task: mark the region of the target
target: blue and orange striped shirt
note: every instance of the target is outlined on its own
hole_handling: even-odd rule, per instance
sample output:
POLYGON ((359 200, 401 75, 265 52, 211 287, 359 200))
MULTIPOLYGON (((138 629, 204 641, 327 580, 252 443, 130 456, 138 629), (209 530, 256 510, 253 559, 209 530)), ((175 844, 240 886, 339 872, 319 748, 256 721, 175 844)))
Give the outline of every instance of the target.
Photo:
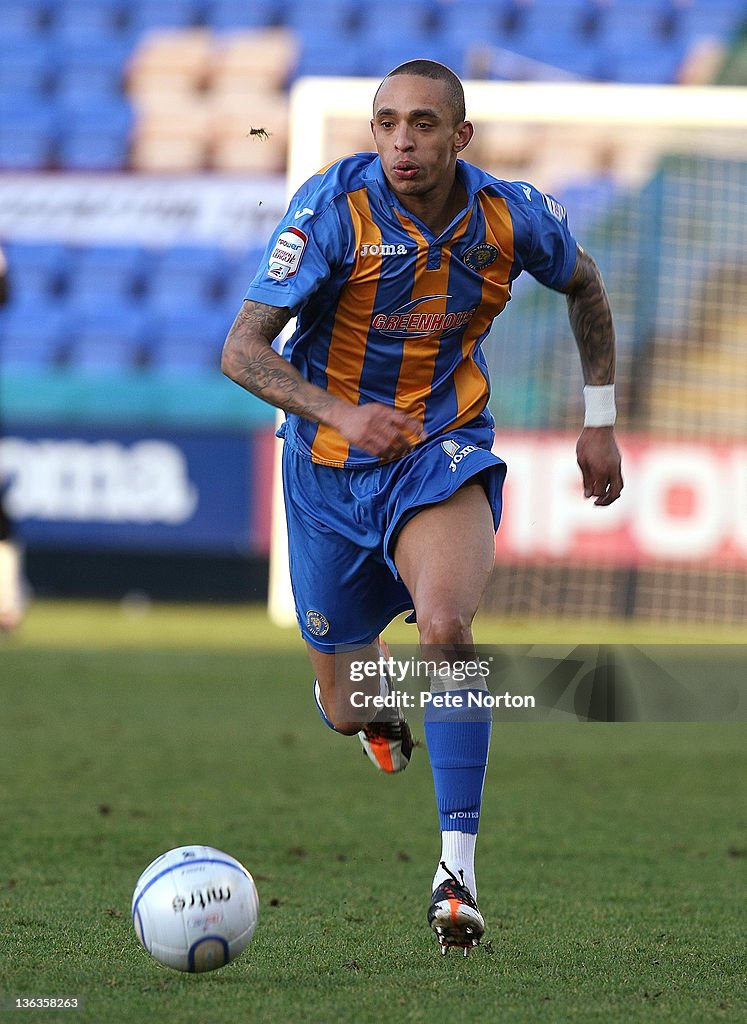
MULTIPOLYGON (((465 208, 439 236, 403 208, 387 184, 379 158, 371 152, 342 158, 308 180, 297 192, 269 244, 246 298, 270 305, 288 307, 297 318, 295 330, 282 352, 307 380, 355 404, 374 401, 393 405, 421 422, 429 438, 478 418, 493 425, 487 406, 490 388, 486 362, 481 347, 493 321, 510 299, 511 283, 524 270, 550 288, 561 289, 572 275, 576 260, 576 245, 560 203, 525 183, 501 181, 460 159, 456 170, 468 194, 465 208)), ((289 414, 284 432, 286 441, 316 463, 341 467, 377 464, 377 458, 351 446, 333 429, 289 414)))

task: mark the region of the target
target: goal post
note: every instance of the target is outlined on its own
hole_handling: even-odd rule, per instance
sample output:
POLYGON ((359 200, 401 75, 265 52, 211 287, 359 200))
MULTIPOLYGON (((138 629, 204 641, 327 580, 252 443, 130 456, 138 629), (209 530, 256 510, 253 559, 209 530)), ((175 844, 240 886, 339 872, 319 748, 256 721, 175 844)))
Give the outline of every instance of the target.
MULTIPOLYGON (((528 181, 567 205, 572 230, 599 262, 610 294, 618 333, 620 434, 645 447, 698 441, 704 466, 728 465, 747 444, 747 273, 747 88, 465 81, 467 114, 477 131, 464 157, 503 179, 528 181)), ((503 587, 486 596, 491 610, 560 613, 735 620, 747 613, 747 541, 722 507, 708 513, 722 532, 707 551, 695 541, 708 525, 703 494, 678 495, 678 482, 661 499, 660 524, 681 530, 682 546, 668 545, 660 558, 641 541, 633 500, 638 486, 634 473, 619 504, 630 518, 625 527, 609 515, 611 561, 602 543, 588 544, 586 519, 569 551, 552 551, 526 526, 521 542, 513 545, 510 506, 499 534, 498 554, 508 565, 503 587), (506 583, 522 576, 529 591, 513 590, 506 583), (684 508, 675 514, 666 503, 674 501, 684 508), (500 547, 505 532, 509 549, 500 547)), ((509 308, 496 321, 485 347, 493 384, 491 405, 503 443, 515 446, 514 494, 529 477, 522 458, 536 439, 543 453, 549 436, 575 430, 579 421, 580 371, 563 301, 524 276, 515 284, 509 308)), ((378 79, 310 78, 296 81, 290 95, 289 194, 317 170, 345 154, 373 149, 369 123, 378 79)), ((269 612, 274 621, 285 624, 295 621, 288 577, 284 514, 278 471, 274 486, 269 612)), ((747 482, 734 500, 747 518, 747 482)), ((631 446, 631 467, 638 470, 638 448, 631 446)))

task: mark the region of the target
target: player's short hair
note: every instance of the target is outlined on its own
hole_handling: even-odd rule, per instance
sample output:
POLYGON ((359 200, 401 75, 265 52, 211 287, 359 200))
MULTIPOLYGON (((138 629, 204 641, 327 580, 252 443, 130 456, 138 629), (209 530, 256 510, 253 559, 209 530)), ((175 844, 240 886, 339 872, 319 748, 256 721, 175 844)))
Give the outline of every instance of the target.
POLYGON ((454 114, 455 124, 466 119, 466 107, 463 86, 458 76, 447 66, 436 61, 425 59, 413 59, 399 65, 389 72, 379 86, 374 97, 374 104, 379 91, 384 83, 391 77, 402 75, 411 75, 427 78, 444 82, 447 87, 448 100, 454 114))

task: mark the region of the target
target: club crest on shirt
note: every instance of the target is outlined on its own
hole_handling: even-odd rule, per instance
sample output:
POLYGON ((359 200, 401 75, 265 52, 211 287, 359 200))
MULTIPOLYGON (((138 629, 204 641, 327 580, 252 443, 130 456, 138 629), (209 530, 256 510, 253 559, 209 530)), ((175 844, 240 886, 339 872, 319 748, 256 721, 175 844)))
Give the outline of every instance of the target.
POLYGON ((312 635, 320 637, 328 633, 330 627, 327 618, 321 612, 311 609, 306 612, 306 624, 309 631, 312 635))
POLYGON ((298 271, 299 265, 309 237, 297 227, 290 226, 278 236, 268 262, 268 275, 280 281, 292 276, 298 271))
POLYGON ((463 262, 471 269, 477 271, 482 271, 492 264, 498 259, 499 251, 495 246, 487 242, 483 242, 476 245, 467 250, 463 256, 463 262))

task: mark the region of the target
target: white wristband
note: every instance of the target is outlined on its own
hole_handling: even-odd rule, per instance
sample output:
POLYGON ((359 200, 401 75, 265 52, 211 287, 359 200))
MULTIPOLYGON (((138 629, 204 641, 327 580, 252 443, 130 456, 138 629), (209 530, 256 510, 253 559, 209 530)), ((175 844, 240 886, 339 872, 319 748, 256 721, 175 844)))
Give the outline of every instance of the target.
POLYGON ((616 412, 614 384, 600 386, 586 385, 584 389, 585 416, 584 427, 601 427, 614 425, 616 418, 616 412))

